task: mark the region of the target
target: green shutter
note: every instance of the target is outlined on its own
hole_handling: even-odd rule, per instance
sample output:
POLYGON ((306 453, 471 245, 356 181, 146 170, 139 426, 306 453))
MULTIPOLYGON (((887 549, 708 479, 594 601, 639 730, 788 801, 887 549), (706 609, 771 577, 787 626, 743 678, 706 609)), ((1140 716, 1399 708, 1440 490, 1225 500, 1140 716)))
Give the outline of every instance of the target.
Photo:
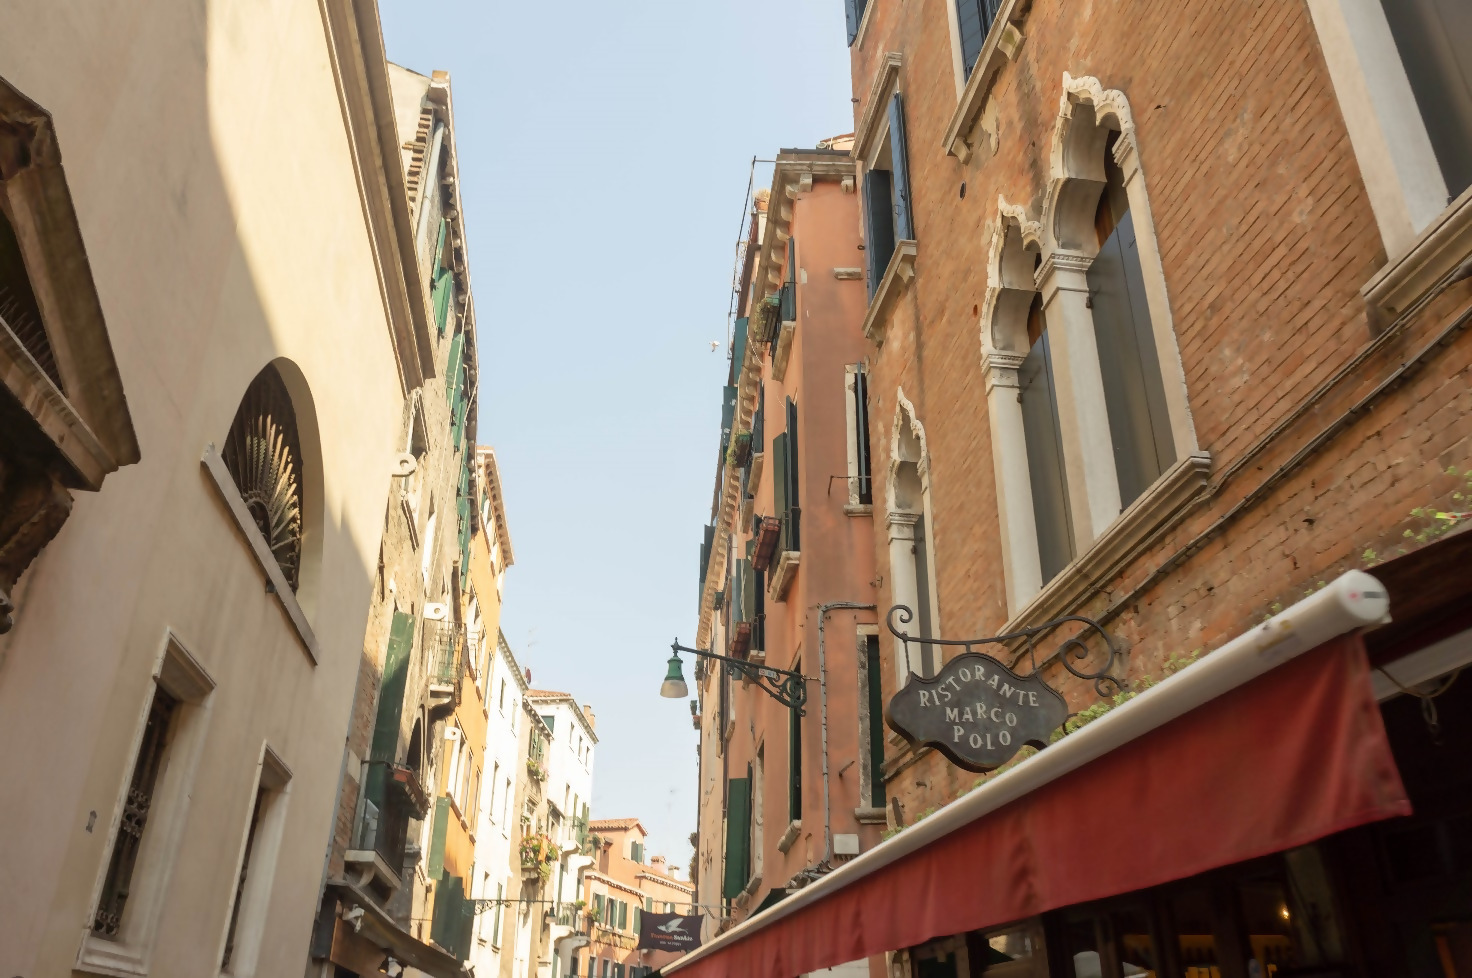
POLYGON ((440 223, 434 257, 434 267, 437 273, 444 268, 443 261, 443 253, 447 237, 448 219, 442 219, 440 223))
POLYGON ((723 896, 729 900, 739 896, 746 886, 750 852, 750 780, 745 778, 733 778, 728 783, 727 823, 723 896))
POLYGON ((443 796, 436 799, 433 820, 431 843, 428 864, 428 874, 431 879, 438 879, 443 871, 443 859, 448 823, 450 802, 448 797, 443 796))
POLYGON ((789 821, 799 821, 802 817, 802 767, 803 757, 801 716, 797 709, 790 709, 789 714, 789 821))
POLYGON ((436 274, 432 282, 431 297, 434 319, 440 336, 444 335, 448 323, 453 287, 453 274, 448 270, 442 270, 436 274))
POLYGON ((618 928, 626 931, 628 922, 628 904, 624 901, 619 901, 619 917, 618 928))
POLYGON ((463 333, 457 333, 452 339, 445 373, 447 401, 453 408, 460 385, 462 358, 463 333))
POLYGON ((733 348, 733 366, 731 372, 731 380, 739 379, 744 361, 748 335, 749 321, 747 317, 737 318, 734 325, 733 348))
POLYGON ((647 912, 654 913, 654 902, 652 897, 645 897, 645 908, 647 912))
POLYGON ((641 909, 635 904, 632 914, 632 932, 637 934, 640 929, 640 919, 641 909))
POLYGON ((778 550, 787 550, 788 528, 788 510, 789 502, 787 497, 788 433, 784 432, 773 437, 772 450, 773 473, 772 480, 774 503, 774 515, 784 521, 778 550))
POLYGON ((871 774, 870 806, 882 809, 886 803, 886 792, 883 774, 884 752, 884 729, 879 645, 877 636, 871 636, 866 639, 867 649, 866 662, 868 681, 869 743, 871 774))
POLYGON ((437 877, 435 888, 431 924, 431 940, 443 948, 447 948, 450 942, 452 932, 451 928, 452 892, 454 878, 446 876, 437 877))
POLYGON ((759 586, 756 580, 750 559, 743 559, 738 562, 737 570, 741 584, 741 592, 742 599, 741 620, 755 623, 757 613, 757 594, 759 586))
POLYGON ((593 899, 593 916, 595 920, 603 921, 604 917, 605 897, 600 894, 594 894, 593 899))

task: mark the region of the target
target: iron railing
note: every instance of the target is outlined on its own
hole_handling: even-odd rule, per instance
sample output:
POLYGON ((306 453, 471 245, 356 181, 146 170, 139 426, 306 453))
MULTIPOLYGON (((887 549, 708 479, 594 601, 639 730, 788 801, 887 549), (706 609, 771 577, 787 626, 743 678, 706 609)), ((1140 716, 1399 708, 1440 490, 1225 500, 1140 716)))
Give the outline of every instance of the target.
POLYGON ((461 670, 468 670, 469 631, 463 623, 447 620, 424 619, 422 625, 422 646, 426 659, 430 682, 436 684, 453 684, 459 681, 461 670))
POLYGON ((379 799, 365 798, 362 815, 358 824, 354 848, 374 851, 396 874, 400 872, 403 862, 411 811, 411 806, 403 788, 391 781, 376 793, 379 799))

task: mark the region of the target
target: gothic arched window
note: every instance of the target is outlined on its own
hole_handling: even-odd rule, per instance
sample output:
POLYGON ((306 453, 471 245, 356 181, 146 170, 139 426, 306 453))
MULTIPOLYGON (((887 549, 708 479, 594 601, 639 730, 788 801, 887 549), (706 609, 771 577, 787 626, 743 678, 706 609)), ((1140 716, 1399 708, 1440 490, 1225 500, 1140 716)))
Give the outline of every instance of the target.
POLYGON ((298 589, 302 546, 302 454, 295 412, 285 384, 275 366, 267 366, 256 376, 247 389, 234 418, 223 451, 223 459, 251 515, 293 591, 298 589))

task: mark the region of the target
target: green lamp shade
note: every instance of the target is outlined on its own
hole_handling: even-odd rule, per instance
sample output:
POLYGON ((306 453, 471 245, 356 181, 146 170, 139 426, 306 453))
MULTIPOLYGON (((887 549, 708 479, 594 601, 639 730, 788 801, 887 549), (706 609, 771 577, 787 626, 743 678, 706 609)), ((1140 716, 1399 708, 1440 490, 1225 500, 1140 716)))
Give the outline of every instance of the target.
POLYGON ((688 696, 688 689, 683 675, 681 661, 677 655, 672 655, 668 662, 668 670, 667 675, 661 687, 661 696, 667 698, 684 698, 688 696))

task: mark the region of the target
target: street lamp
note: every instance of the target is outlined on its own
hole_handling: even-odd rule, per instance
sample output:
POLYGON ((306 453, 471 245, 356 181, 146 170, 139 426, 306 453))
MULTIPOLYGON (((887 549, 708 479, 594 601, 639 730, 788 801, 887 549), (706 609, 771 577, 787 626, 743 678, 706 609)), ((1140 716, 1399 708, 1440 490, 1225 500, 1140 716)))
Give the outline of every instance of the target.
POLYGON ((668 661, 668 670, 660 690, 661 696, 667 698, 685 698, 688 694, 688 687, 684 678, 679 652, 683 652, 732 664, 737 675, 754 682, 769 695, 801 716, 805 716, 806 686, 808 678, 797 672, 754 665, 746 661, 703 650, 682 646, 677 639, 671 645, 673 654, 668 661))

